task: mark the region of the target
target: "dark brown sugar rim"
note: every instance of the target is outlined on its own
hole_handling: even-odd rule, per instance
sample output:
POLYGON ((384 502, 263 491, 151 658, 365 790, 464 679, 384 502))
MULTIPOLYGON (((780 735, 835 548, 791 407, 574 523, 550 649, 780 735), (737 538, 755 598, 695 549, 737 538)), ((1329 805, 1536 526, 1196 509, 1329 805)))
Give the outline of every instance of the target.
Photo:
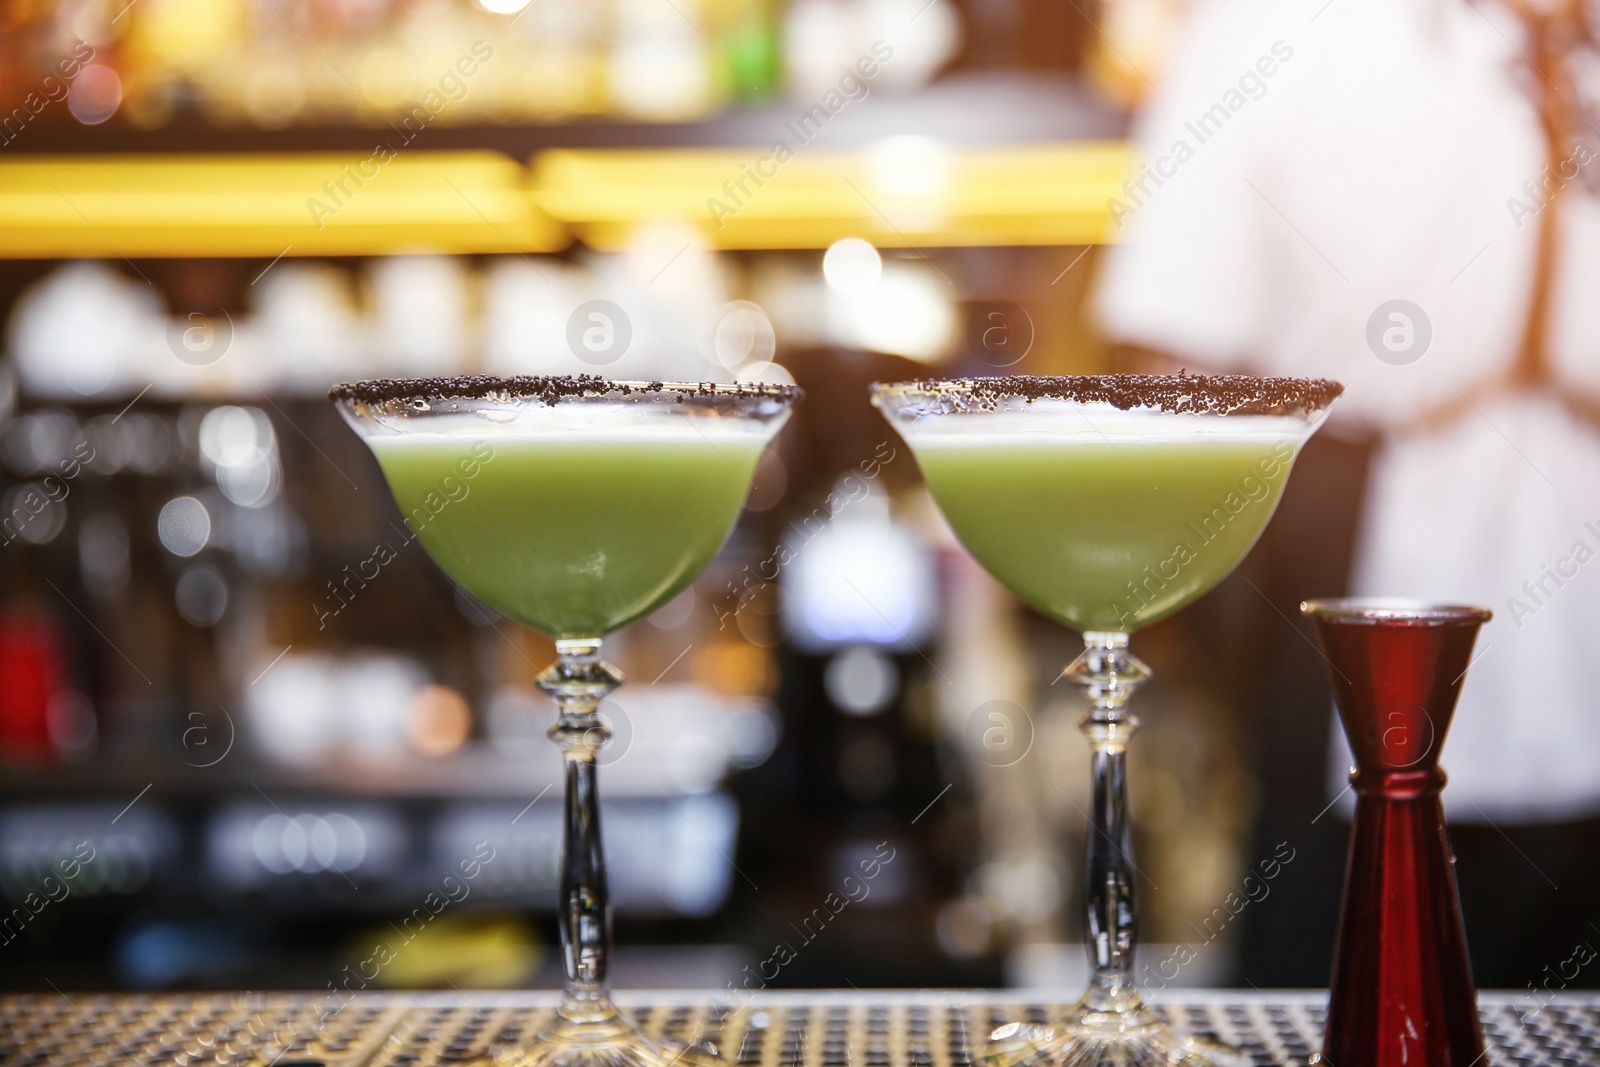
POLYGON ((427 378, 380 379, 337 384, 328 391, 331 399, 373 404, 399 401, 508 398, 535 399, 551 405, 565 399, 674 394, 678 401, 709 397, 763 398, 798 401, 804 394, 797 386, 756 383, 697 383, 614 381, 595 375, 572 376, 466 376, 427 378))
POLYGON ((1345 386, 1332 380, 1240 375, 1182 375, 1127 374, 1059 376, 1011 376, 959 379, 930 379, 891 383, 875 383, 872 390, 879 395, 925 394, 930 400, 947 400, 961 407, 992 410, 1005 400, 1020 398, 1028 402, 1045 399, 1108 404, 1122 410, 1148 408, 1178 413, 1279 415, 1320 411, 1341 394, 1345 386))

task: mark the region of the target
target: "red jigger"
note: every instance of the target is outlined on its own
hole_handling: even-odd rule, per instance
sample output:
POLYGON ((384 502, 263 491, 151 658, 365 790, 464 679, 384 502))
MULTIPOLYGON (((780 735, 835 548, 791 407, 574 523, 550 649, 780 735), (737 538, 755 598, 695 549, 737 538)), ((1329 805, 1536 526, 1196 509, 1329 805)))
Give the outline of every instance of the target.
POLYGON ((1357 798, 1336 948, 1321 1063, 1339 1067, 1468 1067, 1482 1060, 1484 1046, 1440 794, 1447 779, 1437 763, 1479 628, 1492 616, 1487 609, 1383 600, 1308 600, 1301 608, 1316 624, 1330 669, 1340 720, 1357 764, 1350 778, 1357 798))

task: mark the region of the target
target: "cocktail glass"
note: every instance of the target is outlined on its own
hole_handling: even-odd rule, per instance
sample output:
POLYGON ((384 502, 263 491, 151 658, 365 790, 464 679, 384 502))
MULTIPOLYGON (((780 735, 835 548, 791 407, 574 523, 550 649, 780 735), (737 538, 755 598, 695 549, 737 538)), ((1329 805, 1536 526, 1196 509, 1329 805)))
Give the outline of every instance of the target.
POLYGON ((1127 701, 1151 671, 1127 651, 1130 633, 1191 603, 1229 574, 1254 544, 1276 508, 1295 457, 1343 387, 1331 381, 1222 376, 1112 376, 990 378, 874 384, 872 399, 911 447, 931 493, 962 544, 991 574, 1024 602, 1083 633, 1085 650, 1063 673, 1087 695, 1091 707, 1079 724, 1092 750, 1092 805, 1084 871, 1087 944, 1093 974, 1087 991, 1056 1025, 1004 1024, 993 1032, 983 1055, 990 1067, 1201 1065, 1209 1062, 1200 1045, 1171 1031, 1141 997, 1134 972, 1136 869, 1131 854, 1125 786, 1125 748, 1138 726, 1127 701))
POLYGON ((646 1035, 612 1004, 607 981, 611 917, 597 802, 596 757, 610 732, 597 713, 602 699, 623 681, 620 672, 599 657, 605 635, 651 612, 692 582, 723 543, 742 509, 760 454, 785 421, 800 392, 792 386, 616 382, 585 376, 576 378, 466 378, 376 381, 336 386, 330 393, 344 417, 372 449, 413 535, 454 582, 491 609, 553 637, 559 657, 537 682, 557 703, 558 720, 548 733, 564 755, 566 791, 559 922, 565 974, 564 997, 553 1021, 527 1045, 507 1049, 497 1057, 502 1067, 661 1067, 715 1058, 715 1050, 646 1035))

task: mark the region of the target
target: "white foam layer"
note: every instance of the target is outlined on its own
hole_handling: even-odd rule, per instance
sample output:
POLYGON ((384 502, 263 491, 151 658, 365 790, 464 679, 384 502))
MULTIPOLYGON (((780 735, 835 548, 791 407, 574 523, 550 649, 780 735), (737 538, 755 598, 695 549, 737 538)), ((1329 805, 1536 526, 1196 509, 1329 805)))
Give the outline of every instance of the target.
POLYGON ((656 431, 611 431, 560 430, 547 432, 519 430, 437 433, 420 431, 369 437, 366 442, 376 452, 392 453, 413 449, 437 448, 446 445, 454 449, 466 449, 479 440, 497 448, 534 449, 576 445, 587 447, 679 448, 692 447, 737 450, 758 450, 766 444, 766 434, 744 431, 736 434, 724 432, 697 433, 694 428, 656 431))
POLYGON ((546 406, 524 405, 407 417, 376 417, 355 422, 373 447, 391 447, 409 441, 486 439, 501 443, 521 439, 533 444, 565 440, 638 444, 677 442, 762 443, 774 435, 787 419, 787 413, 765 421, 662 406, 590 403, 546 406))
POLYGON ((1149 409, 1121 410, 1107 403, 1085 404, 1073 401, 1039 400, 1021 408, 988 412, 965 412, 934 416, 896 418, 893 422, 910 444, 918 448, 977 448, 1016 447, 1047 442, 1097 442, 1192 443, 1224 440, 1259 441, 1265 438, 1304 440, 1321 421, 1321 415, 1311 418, 1271 415, 1224 415, 1169 412, 1149 409))

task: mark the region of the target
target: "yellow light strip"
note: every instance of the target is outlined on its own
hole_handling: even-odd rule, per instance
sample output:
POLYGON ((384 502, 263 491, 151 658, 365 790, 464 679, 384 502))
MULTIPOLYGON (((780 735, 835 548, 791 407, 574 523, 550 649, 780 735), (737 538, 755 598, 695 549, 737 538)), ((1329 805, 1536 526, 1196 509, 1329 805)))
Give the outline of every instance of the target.
POLYGON ((363 154, 34 156, 0 162, 0 258, 217 256, 360 255, 424 248, 459 253, 552 251, 569 243, 565 231, 542 214, 526 194, 526 168, 497 152, 404 152, 387 159, 363 154))
POLYGON ((616 249, 639 224, 659 220, 685 221, 701 229, 712 246, 725 249, 823 248, 843 236, 860 236, 882 246, 1065 245, 1103 243, 1114 233, 1107 204, 1128 173, 1130 150, 1121 142, 1087 142, 998 148, 954 149, 879 160, 872 153, 800 152, 782 161, 765 149, 703 150, 551 150, 534 160, 533 195, 547 214, 568 224, 588 245, 616 249))
POLYGON ((1128 172, 1129 149, 1116 141, 997 148, 930 149, 932 155, 801 151, 783 161, 759 149, 550 150, 526 167, 492 151, 410 152, 388 158, 334 153, 227 155, 26 156, 0 161, 0 258, 367 255, 417 249, 459 253, 557 252, 576 236, 597 249, 618 249, 641 224, 669 220, 699 227, 712 247, 724 249, 821 249, 843 236, 860 236, 882 246, 1067 245, 1103 243, 1114 235, 1107 204, 1128 172))

